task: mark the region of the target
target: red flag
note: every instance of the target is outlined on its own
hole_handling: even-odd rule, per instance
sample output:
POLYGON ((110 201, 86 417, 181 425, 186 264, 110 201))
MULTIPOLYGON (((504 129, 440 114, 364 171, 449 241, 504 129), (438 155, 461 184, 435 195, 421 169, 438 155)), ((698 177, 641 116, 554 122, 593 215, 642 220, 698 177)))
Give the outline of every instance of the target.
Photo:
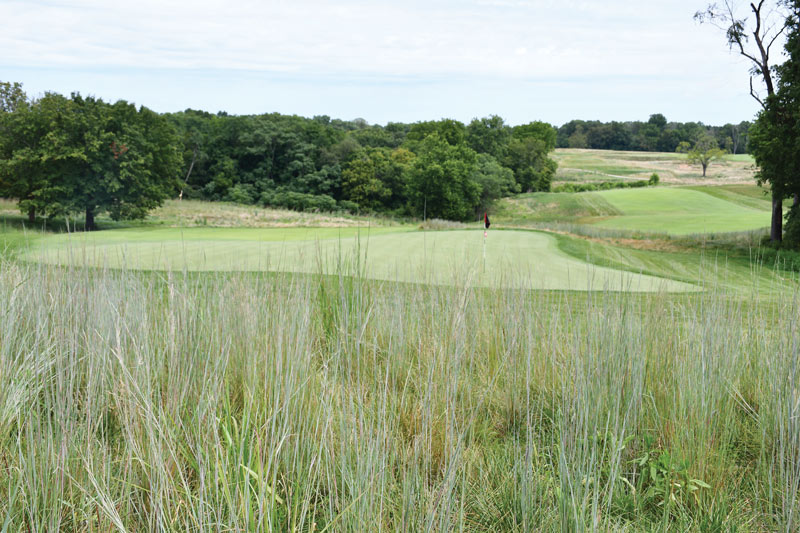
POLYGON ((490 227, 490 223, 491 224, 487 213, 484 214, 484 219, 485 229, 487 229, 490 227))

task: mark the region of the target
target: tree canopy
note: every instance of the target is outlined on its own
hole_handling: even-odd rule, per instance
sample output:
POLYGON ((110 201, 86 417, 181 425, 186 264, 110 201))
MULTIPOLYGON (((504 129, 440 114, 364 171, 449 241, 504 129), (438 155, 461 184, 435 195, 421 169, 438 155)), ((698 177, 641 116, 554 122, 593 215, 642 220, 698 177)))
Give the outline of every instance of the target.
POLYGON ((20 208, 27 213, 32 221, 36 215, 84 213, 87 229, 93 229, 95 214, 107 211, 113 219, 140 218, 177 190, 180 167, 179 140, 174 130, 164 117, 144 107, 138 109, 125 101, 109 104, 99 99, 74 94, 69 98, 53 93, 48 93, 40 98, 18 106, 0 118, 0 195, 18 199, 20 208))
POLYGON ((800 207, 797 201, 800 190, 800 0, 793 0, 786 5, 792 10, 787 23, 788 34, 785 46, 787 61, 774 69, 777 80, 775 93, 766 98, 764 109, 759 113, 751 135, 751 148, 758 167, 757 179, 762 183, 768 183, 774 194, 782 198, 794 196, 795 201, 787 216, 786 232, 785 239, 789 246, 800 247, 800 207))

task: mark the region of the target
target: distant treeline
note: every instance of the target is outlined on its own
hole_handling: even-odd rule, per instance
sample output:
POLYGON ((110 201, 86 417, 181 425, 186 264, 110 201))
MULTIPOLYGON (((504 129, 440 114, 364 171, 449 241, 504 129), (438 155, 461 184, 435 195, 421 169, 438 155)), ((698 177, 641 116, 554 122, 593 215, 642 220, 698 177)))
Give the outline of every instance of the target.
POLYGON ((366 212, 403 216, 468 220, 480 215, 496 199, 520 192, 549 190, 558 165, 549 155, 558 145, 629 150, 645 149, 674 151, 678 144, 711 133, 732 151, 741 151, 746 141, 746 126, 710 128, 698 123, 670 124, 662 115, 653 115, 647 123, 570 122, 558 129, 542 121, 509 127, 499 115, 476 119, 467 124, 449 119, 403 124, 371 125, 360 119, 345 121, 322 116, 308 118, 275 114, 236 116, 192 110, 162 115, 121 101, 111 104, 96 98, 51 93, 29 100, 20 85, 0 82, 0 196, 18 199, 20 207, 30 218, 82 212, 91 228, 95 215, 107 211, 114 218, 139 218, 168 197, 192 198, 304 210, 366 212))
POLYGON ((734 154, 747 153, 748 136, 751 123, 746 121, 735 124, 726 124, 722 126, 709 126, 699 122, 690 122, 684 123, 670 122, 661 114, 654 114, 645 122, 608 122, 573 120, 558 128, 557 141, 557 148, 583 148, 612 150, 674 152, 682 142, 693 144, 702 136, 708 135, 715 139, 719 148, 734 154))
POLYGON ((555 148, 557 132, 551 125, 539 121, 511 128, 498 116, 472 120, 469 124, 447 119, 406 124, 369 125, 363 120, 344 121, 322 116, 311 118, 273 114, 246 116, 232 116, 189 110, 165 116, 180 134, 185 174, 183 196, 211 200, 224 200, 303 210, 343 208, 350 211, 385 212, 400 215, 466 220, 474 218, 495 199, 522 191, 548 191, 557 166, 548 155, 555 148))

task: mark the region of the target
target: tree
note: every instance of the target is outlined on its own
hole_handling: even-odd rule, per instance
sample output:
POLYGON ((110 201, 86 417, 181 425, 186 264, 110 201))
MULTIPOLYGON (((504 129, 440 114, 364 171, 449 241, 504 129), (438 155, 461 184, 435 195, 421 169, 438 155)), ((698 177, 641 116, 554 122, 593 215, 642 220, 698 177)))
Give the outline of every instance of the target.
POLYGON ((648 124, 655 126, 659 132, 663 131, 667 125, 667 121, 666 117, 662 114, 658 113, 659 114, 653 114, 649 116, 648 124))
MULTIPOLYGON (((751 62, 750 95, 764 108, 769 97, 774 95, 775 89, 772 70, 771 57, 772 48, 786 29, 788 22, 788 14, 783 8, 785 2, 774 0, 769 2, 762 0, 748 4, 750 15, 742 16, 739 12, 739 3, 735 0, 725 0, 720 4, 710 4, 706 9, 695 14, 695 19, 701 23, 710 23, 724 31, 729 47, 751 62), (753 83, 754 75, 762 80, 767 94, 766 98, 761 97, 753 83)), ((772 216, 770 238, 774 243, 782 240, 783 194, 779 188, 772 188, 772 216)), ((779 182, 784 178, 767 172, 781 172, 781 169, 774 168, 769 171, 761 171, 760 181, 770 183, 779 182)))
POLYGON ((513 139, 509 146, 509 153, 506 160, 506 166, 513 170, 516 182, 521 190, 526 192, 539 191, 549 191, 552 179, 555 174, 557 167, 556 162, 548 157, 547 145, 545 141, 532 137, 520 139, 513 139))
POLYGON ((513 137, 520 140, 530 138, 534 138, 542 141, 545 149, 548 153, 552 151, 556 148, 557 140, 557 130, 551 125, 546 122, 535 121, 531 123, 515 126, 512 131, 513 137))
POLYGON ((467 144, 474 150, 479 153, 490 155, 496 159, 501 160, 506 154, 509 140, 511 136, 511 128, 505 125, 503 119, 495 114, 487 118, 473 119, 466 128, 466 136, 467 144))
POLYGON ((379 176, 382 167, 387 159, 382 151, 378 149, 370 151, 364 151, 349 162, 342 174, 342 187, 346 198, 351 201, 366 209, 374 209, 382 206, 384 201, 391 195, 391 191, 384 185, 379 176))
POLYGON ((477 161, 477 154, 464 144, 451 145, 437 133, 432 133, 421 140, 417 146, 417 156, 411 168, 409 184, 409 196, 414 213, 429 218, 441 218, 451 220, 468 220, 472 219, 480 200, 481 186, 472 178, 477 161))
POLYGON ((96 214, 107 211, 114 220, 140 218, 180 188, 180 170, 181 157, 177 148, 179 140, 174 129, 163 117, 143 107, 138 110, 133 105, 121 100, 112 105, 95 98, 73 94, 68 103, 62 110, 52 132, 56 137, 54 144, 59 150, 58 157, 48 169, 50 182, 61 192, 61 198, 56 205, 66 212, 81 212, 85 214, 85 229, 94 230, 96 214))
POLYGON ((797 202, 797 196, 800 191, 800 0, 793 0, 789 4, 791 11, 788 23, 788 32, 785 48, 788 58, 784 63, 775 69, 777 76, 777 87, 774 95, 768 96, 763 109, 750 129, 750 147, 759 169, 757 177, 760 183, 769 182, 774 194, 784 197, 794 195, 795 202, 788 214, 786 229, 786 242, 793 246, 800 246, 800 207, 797 202))
POLYGON ((11 113, 23 106, 27 106, 27 97, 20 83, 16 82, 4 82, 0 81, 0 113, 11 113))
POLYGON ((487 154, 478 154, 477 163, 472 176, 472 180, 479 184, 481 189, 480 198, 480 202, 478 206, 478 213, 486 211, 494 201, 500 198, 506 197, 519 192, 519 187, 516 182, 514 176, 513 171, 508 168, 503 166, 493 157, 487 154))
POLYGON ((73 160, 81 157, 81 150, 68 142, 68 133, 64 126, 68 115, 71 111, 72 102, 64 97, 54 93, 47 93, 39 99, 23 105, 16 105, 12 112, 0 113, 0 196, 15 198, 21 211, 27 213, 29 222, 34 222, 37 215, 63 214, 67 207, 65 202, 68 198, 61 177, 73 160))
POLYGON ((698 164, 702 166, 703 177, 706 177, 707 167, 714 161, 722 159, 727 152, 719 148, 716 139, 710 135, 708 134, 702 136, 697 140, 692 148, 685 152, 688 143, 680 143, 678 151, 682 153, 687 153, 687 158, 690 164, 698 164))
POLYGON ((421 141, 428 136, 434 133, 438 134, 440 138, 452 146, 456 146, 461 144, 465 141, 466 131, 464 124, 459 121, 448 119, 442 119, 438 121, 428 121, 418 122, 412 125, 409 130, 406 138, 412 145, 417 142, 421 141))

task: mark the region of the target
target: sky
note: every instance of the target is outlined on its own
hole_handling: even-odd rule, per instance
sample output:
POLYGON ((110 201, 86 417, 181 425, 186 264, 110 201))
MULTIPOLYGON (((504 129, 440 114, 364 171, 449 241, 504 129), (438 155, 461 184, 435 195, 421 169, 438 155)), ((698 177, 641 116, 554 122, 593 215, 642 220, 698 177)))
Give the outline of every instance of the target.
POLYGON ((74 91, 112 101, 125 99, 161 112, 195 109, 233 114, 281 113, 346 119, 361 118, 379 124, 448 118, 464 121, 495 114, 514 125, 541 119, 559 126, 572 119, 611 121, 645 120, 655 112, 675 121, 699 121, 715 125, 752 119, 759 107, 749 95, 747 60, 728 50, 721 30, 694 22, 693 13, 704 6, 703 0, 334 0, 178 0, 95 1, 91 0, 0 0, 0 81, 19 81, 30 96, 50 91, 68 94, 74 91))

